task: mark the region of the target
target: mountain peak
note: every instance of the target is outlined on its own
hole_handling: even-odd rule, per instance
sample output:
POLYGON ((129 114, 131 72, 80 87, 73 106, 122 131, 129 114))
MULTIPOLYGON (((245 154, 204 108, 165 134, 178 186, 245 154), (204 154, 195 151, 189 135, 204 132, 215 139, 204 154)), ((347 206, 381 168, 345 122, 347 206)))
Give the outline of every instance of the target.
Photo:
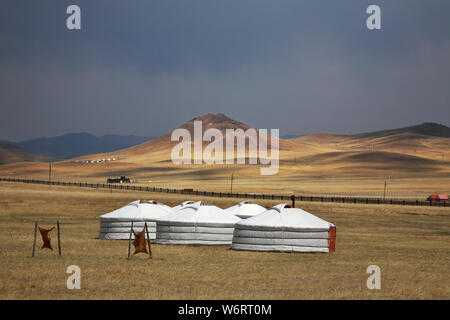
POLYGON ((225 114, 221 113, 208 113, 196 117, 189 121, 202 121, 211 123, 213 122, 218 123, 222 123, 226 122, 231 123, 242 123, 226 116, 225 114))
MULTIPOLYGON (((232 119, 221 113, 208 113, 196 117, 188 121, 176 128, 157 138, 137 146, 131 147, 120 151, 121 153, 117 152, 115 155, 119 154, 128 155, 132 154, 135 155, 139 155, 147 153, 152 153, 163 150, 168 150, 178 143, 178 141, 172 141, 171 137, 174 130, 179 129, 184 129, 190 132, 192 138, 194 135, 194 121, 202 121, 202 131, 204 132, 210 129, 217 129, 225 136, 226 129, 242 129, 245 131, 253 127, 251 127, 241 122, 232 119)), ((270 142, 268 144, 270 147, 270 142)))
POLYGON ((436 123, 430 122, 424 122, 424 123, 414 126, 413 126, 409 128, 414 128, 418 131, 420 131, 428 133, 428 134, 433 135, 447 134, 450 132, 450 128, 444 125, 436 123))
POLYGON ((205 120, 224 121, 234 121, 225 115, 226 114, 220 113, 216 113, 218 114, 212 113, 208 113, 196 117, 191 120, 192 121, 196 121, 200 120, 204 121, 205 120))
POLYGON ((191 130, 193 125, 194 121, 202 121, 203 129, 206 130, 211 128, 215 128, 222 131, 226 129, 232 129, 241 128, 245 130, 252 128, 245 124, 227 117, 225 114, 221 113, 213 114, 215 113, 206 113, 208 114, 201 115, 194 118, 184 124, 179 128, 183 128, 191 130))

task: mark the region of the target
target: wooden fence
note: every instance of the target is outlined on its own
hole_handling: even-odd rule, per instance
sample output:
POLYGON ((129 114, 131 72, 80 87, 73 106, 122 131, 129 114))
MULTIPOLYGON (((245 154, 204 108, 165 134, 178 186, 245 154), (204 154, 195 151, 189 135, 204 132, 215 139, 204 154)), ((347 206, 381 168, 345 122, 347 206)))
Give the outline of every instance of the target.
POLYGON ((100 188, 111 189, 167 193, 213 197, 235 198, 250 199, 292 201, 303 201, 336 203, 359 204, 377 204, 400 205, 425 206, 450 207, 445 201, 429 201, 401 199, 390 199, 355 197, 341 197, 297 195, 283 195, 248 193, 236 193, 216 192, 187 189, 176 189, 138 186, 123 184, 98 184, 83 182, 67 182, 29 179, 7 178, 0 178, 0 181, 13 182, 17 182, 48 185, 68 186, 75 187, 100 188))

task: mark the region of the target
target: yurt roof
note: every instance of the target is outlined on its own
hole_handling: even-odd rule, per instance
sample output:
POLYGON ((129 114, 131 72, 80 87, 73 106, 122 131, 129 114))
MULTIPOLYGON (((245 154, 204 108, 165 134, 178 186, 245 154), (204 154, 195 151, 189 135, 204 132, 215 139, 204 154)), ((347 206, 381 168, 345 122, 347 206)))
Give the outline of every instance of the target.
POLYGON ((216 206, 206 204, 199 201, 185 206, 176 212, 160 218, 161 219, 157 219, 158 223, 172 223, 176 224, 191 223, 220 223, 235 223, 241 220, 241 219, 235 216, 216 206))
POLYGON ((307 229, 312 231, 327 230, 334 225, 310 213, 298 208, 292 208, 285 204, 280 204, 273 207, 265 212, 250 218, 240 221, 236 224, 236 228, 242 227, 252 229, 254 228, 272 230, 290 230, 307 229))
POLYGON ((225 208, 226 211, 235 215, 246 215, 251 216, 259 214, 266 211, 267 209, 257 204, 250 201, 243 201, 233 206, 226 209, 225 208))
POLYGON ((185 201, 180 204, 176 206, 172 207, 173 211, 176 211, 187 205, 195 203, 195 201, 185 201))
POLYGON ((172 208, 162 203, 151 200, 136 200, 120 208, 106 214, 100 216, 100 219, 112 219, 117 221, 138 220, 152 219, 161 217, 169 214, 173 212, 172 208))

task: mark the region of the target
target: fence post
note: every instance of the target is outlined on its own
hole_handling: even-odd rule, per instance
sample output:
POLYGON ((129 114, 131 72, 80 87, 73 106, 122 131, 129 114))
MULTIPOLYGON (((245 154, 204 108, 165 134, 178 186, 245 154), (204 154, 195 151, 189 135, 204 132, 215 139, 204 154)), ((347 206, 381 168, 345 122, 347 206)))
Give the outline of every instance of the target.
POLYGON ((37 232, 38 223, 36 220, 35 224, 34 237, 33 248, 32 253, 32 257, 36 256, 35 255, 36 240, 37 232))
POLYGON ((58 251, 60 257, 61 255, 61 248, 60 233, 60 224, 58 219, 57 221, 57 229, 58 245, 58 251))
POLYGON ((147 225, 147 222, 145 222, 145 230, 147 235, 147 239, 149 254, 149 258, 152 258, 152 253, 151 249, 150 238, 147 225))
POLYGON ((128 259, 130 259, 131 242, 131 240, 133 229, 133 222, 132 220, 131 225, 129 237, 128 252, 128 259))

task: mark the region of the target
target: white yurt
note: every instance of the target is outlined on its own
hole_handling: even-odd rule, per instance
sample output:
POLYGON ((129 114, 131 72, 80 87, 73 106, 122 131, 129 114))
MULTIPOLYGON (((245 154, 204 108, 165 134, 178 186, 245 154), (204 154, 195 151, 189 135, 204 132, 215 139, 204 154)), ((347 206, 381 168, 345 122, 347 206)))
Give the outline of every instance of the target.
MULTIPOLYGON (((131 224, 133 221, 133 230, 136 232, 140 232, 144 227, 144 223, 147 222, 147 226, 150 238, 151 239, 155 239, 156 235, 156 226, 155 219, 169 214, 173 212, 172 208, 164 204, 150 200, 137 200, 130 203, 125 206, 106 214, 100 216, 100 232, 98 238, 101 239, 129 239, 131 224)), ((133 233, 131 238, 134 238, 133 233)))
POLYGON ((230 213, 239 217, 240 218, 244 219, 257 215, 266 211, 267 211, 267 209, 257 204, 250 201, 244 201, 226 209, 225 210, 230 213))
POLYGON ((166 216, 157 219, 156 236, 156 243, 163 244, 187 244, 216 245, 231 244, 235 224, 242 219, 233 215, 218 207, 199 202, 187 205, 175 212, 166 216))
POLYGON ((283 203, 272 208, 261 214, 238 222, 235 227, 231 248, 237 250, 274 251, 299 252, 321 252, 330 253, 334 252, 336 228, 334 225, 303 210, 298 208, 292 208, 283 203))
POLYGON ((180 204, 176 206, 172 207, 172 209, 174 212, 177 211, 182 208, 186 206, 187 205, 189 205, 195 203, 195 201, 185 201, 180 204))

